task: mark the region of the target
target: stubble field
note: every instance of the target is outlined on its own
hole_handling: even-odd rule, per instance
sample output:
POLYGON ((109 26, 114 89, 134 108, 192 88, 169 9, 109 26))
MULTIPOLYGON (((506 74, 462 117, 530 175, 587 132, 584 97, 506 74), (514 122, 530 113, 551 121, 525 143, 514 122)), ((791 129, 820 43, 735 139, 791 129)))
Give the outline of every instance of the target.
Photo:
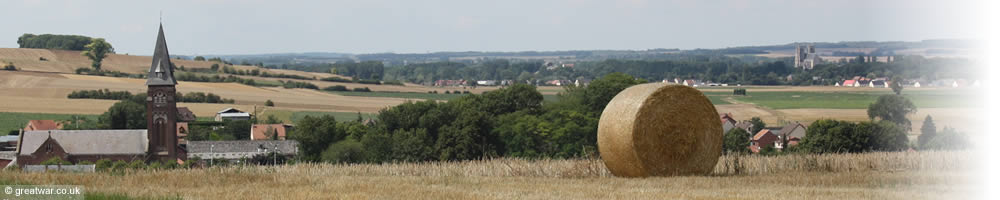
POLYGON ((600 159, 566 160, 497 159, 477 161, 385 164, 300 164, 274 167, 266 166, 244 166, 167 170, 136 170, 123 173, 43 173, 9 172, 0 173, 0 180, 7 183, 83 185, 91 192, 125 195, 135 197, 178 197, 188 199, 387 199, 656 199, 957 199, 968 198, 982 190, 974 185, 973 152, 960 151, 956 152, 899 152, 848 154, 762 156, 723 156, 710 176, 693 176, 637 178, 620 178, 611 176, 600 159))

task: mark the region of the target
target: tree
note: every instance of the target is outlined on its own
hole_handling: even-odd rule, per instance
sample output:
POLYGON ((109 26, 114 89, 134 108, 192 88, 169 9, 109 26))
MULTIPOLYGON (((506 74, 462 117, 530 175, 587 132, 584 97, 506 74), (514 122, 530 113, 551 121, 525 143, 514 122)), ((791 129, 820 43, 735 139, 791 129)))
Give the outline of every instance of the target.
POLYGON ((753 125, 751 129, 753 131, 749 134, 755 134, 766 127, 766 125, 762 120, 760 117, 752 117, 750 121, 751 124, 753 125))
POLYGON ((842 121, 824 119, 813 122, 807 130, 806 136, 800 145, 806 150, 813 153, 854 153, 874 151, 901 151, 907 148, 907 138, 906 133, 903 129, 888 121, 854 123, 842 121))
POLYGON ((205 61, 205 58, 202 56, 197 56, 192 60, 199 61, 205 61))
POLYGON ((890 84, 889 84, 891 88, 896 95, 901 95, 902 90, 903 90, 902 84, 902 80, 900 77, 896 76, 890 80, 890 84))
POLYGON ((113 54, 114 50, 111 44, 107 42, 102 38, 93 38, 91 43, 86 45, 82 55, 87 56, 92 62, 92 66, 95 70, 100 71, 101 67, 101 62, 109 53, 113 54))
POLYGON ((265 102, 266 107, 267 106, 270 107, 274 107, 275 105, 273 101, 269 99, 265 102))
POLYGON ((213 72, 217 72, 218 71, 220 67, 219 64, 215 63, 213 63, 210 67, 210 68, 213 72))
POLYGON ((143 129, 147 128, 146 113, 145 105, 128 100, 123 100, 114 104, 104 113, 99 118, 99 128, 108 129, 143 129))
POLYGON ((936 137, 937 133, 936 127, 931 116, 927 115, 921 127, 921 135, 918 136, 918 147, 923 148, 927 147, 927 145, 932 139, 936 137))
POLYGON ((911 113, 916 112, 917 108, 911 101, 900 95, 881 95, 875 103, 869 105, 867 112, 870 119, 873 120, 877 119, 884 120, 894 123, 908 131, 910 128, 911 123, 905 116, 911 113))
POLYGON ((363 162, 365 157, 364 153, 364 149, 361 143, 350 139, 346 139, 335 143, 331 145, 323 152, 321 157, 324 162, 335 163, 356 163, 363 162))
POLYGON ((750 135, 745 130, 738 128, 734 128, 724 134, 723 141, 723 153, 744 153, 749 151, 748 147, 750 146, 750 135))
POLYGON ((327 115, 320 117, 307 116, 298 122, 296 128, 293 132, 288 134, 288 139, 299 141, 300 143, 299 147, 302 158, 306 161, 320 161, 321 153, 329 147, 331 143, 345 139, 345 134, 338 126, 336 119, 333 116, 327 115))
POLYGON ((641 79, 636 79, 631 76, 624 73, 615 72, 593 81, 583 90, 583 103, 591 112, 601 113, 610 101, 620 92, 628 87, 647 82, 641 79))
POLYGON ((954 129, 949 127, 945 127, 941 132, 941 133, 930 139, 927 145, 924 149, 937 150, 959 150, 969 148, 971 147, 971 143, 968 138, 964 133, 958 132, 954 129))

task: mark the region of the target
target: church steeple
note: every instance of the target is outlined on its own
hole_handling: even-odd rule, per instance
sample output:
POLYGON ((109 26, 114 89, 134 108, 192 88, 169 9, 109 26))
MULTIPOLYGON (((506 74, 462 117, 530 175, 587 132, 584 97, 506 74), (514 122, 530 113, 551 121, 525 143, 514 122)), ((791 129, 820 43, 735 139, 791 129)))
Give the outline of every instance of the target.
POLYGON ((147 80, 146 85, 150 86, 155 85, 176 85, 177 83, 173 76, 174 68, 173 64, 169 60, 170 58, 165 39, 162 24, 160 24, 156 43, 151 65, 147 75, 147 80))

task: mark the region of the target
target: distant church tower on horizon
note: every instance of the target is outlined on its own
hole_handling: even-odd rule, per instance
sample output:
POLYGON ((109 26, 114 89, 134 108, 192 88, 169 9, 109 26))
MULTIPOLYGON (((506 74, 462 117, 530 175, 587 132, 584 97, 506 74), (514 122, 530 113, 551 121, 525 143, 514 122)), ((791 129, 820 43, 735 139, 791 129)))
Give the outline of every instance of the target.
POLYGON ((158 160, 162 162, 171 161, 179 159, 186 159, 185 153, 178 145, 178 139, 176 133, 177 120, 176 91, 175 86, 177 83, 173 76, 174 70, 174 66, 171 62, 164 35, 162 24, 160 24, 151 66, 148 72, 146 84, 148 88, 146 102, 147 134, 149 144, 147 153, 151 161, 158 160))

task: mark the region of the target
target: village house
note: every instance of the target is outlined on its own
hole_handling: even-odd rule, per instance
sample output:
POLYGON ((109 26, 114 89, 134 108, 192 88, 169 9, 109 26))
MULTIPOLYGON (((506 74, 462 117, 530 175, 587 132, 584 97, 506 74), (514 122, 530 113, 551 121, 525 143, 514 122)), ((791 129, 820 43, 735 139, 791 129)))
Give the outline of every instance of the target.
POLYGON ((731 130, 736 127, 737 120, 733 119, 733 118, 731 113, 722 113, 724 114, 720 114, 720 119, 722 124, 723 130, 723 135, 731 130))
POLYGON ((252 126, 250 136, 250 140, 274 140, 275 138, 278 140, 286 140, 286 134, 292 127, 291 125, 281 124, 256 124, 252 126))
POLYGON ((753 153, 759 153, 763 149, 769 146, 776 148, 781 145, 777 144, 778 140, 778 136, 771 131, 771 129, 762 129, 751 138, 751 143, 749 147, 753 153))
POLYGON ((175 67, 171 62, 161 24, 158 34, 151 63, 145 84, 147 86, 146 111, 147 129, 125 130, 53 130, 54 122, 28 123, 19 138, 16 153, 16 161, 19 166, 34 165, 53 158, 58 158, 72 162, 89 161, 96 161, 100 159, 106 159, 130 161, 134 160, 172 162, 186 159, 186 149, 178 143, 178 109, 176 105, 176 87, 177 83, 173 75, 175 67))
POLYGON ((749 121, 745 120, 737 123, 733 126, 736 128, 744 130, 748 135, 746 136, 748 137, 753 136, 748 134, 753 134, 753 132, 752 132, 754 125, 749 121))
POLYGON ((227 120, 248 120, 251 118, 251 114, 234 108, 227 108, 225 109, 220 111, 216 113, 215 121, 219 121, 219 122, 227 120))
POLYGON ((197 118, 195 114, 190 110, 186 107, 179 107, 177 108, 177 112, 178 118, 176 119, 180 122, 193 122, 197 120, 197 118))
POLYGON ((26 131, 47 130, 55 130, 62 129, 62 124, 58 123, 53 120, 29 120, 29 121, 26 125, 23 130, 26 131))
POLYGON ((781 139, 779 149, 783 149, 785 147, 791 147, 797 145, 800 140, 806 136, 806 126, 800 123, 796 122, 783 126, 781 129, 779 138, 781 139))

